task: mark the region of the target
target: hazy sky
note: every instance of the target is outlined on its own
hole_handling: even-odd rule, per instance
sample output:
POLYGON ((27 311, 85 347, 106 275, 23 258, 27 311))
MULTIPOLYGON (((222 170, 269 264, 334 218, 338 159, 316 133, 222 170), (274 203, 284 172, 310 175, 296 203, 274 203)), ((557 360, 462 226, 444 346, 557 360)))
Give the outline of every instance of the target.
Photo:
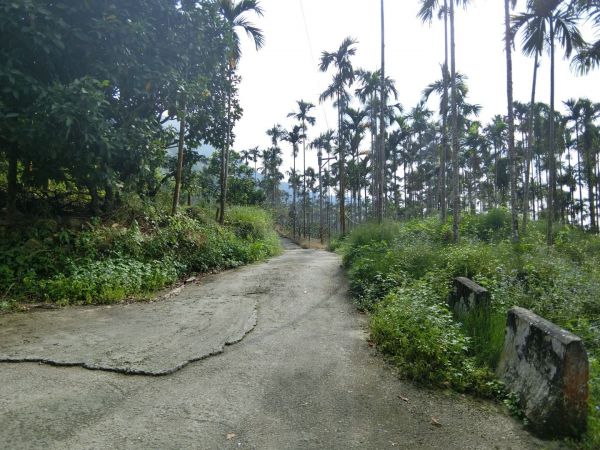
MULTIPOLYGON (((266 46, 257 53, 251 41, 243 38, 243 54, 239 67, 241 76, 240 99, 245 114, 235 128, 236 140, 234 147, 237 151, 257 146, 264 148, 271 143, 265 131, 277 122, 289 130, 294 121, 286 115, 296 109, 296 100, 304 99, 318 105, 314 112, 318 123, 308 131, 309 141, 328 128, 336 128, 336 116, 330 102, 319 105, 318 98, 331 81, 332 73, 319 73, 318 62, 322 51, 335 51, 346 36, 358 39, 357 54, 353 61, 355 67, 376 70, 380 64, 380 0, 261 0, 265 17, 250 19, 263 30, 266 37, 266 46)), ((505 60, 503 37, 504 0, 472 0, 468 10, 457 9, 457 70, 468 76, 469 101, 483 106, 480 119, 486 122, 492 115, 506 113, 505 60)), ((385 0, 386 16, 386 74, 396 81, 400 102, 407 111, 419 101, 424 86, 441 77, 440 64, 443 60, 443 23, 437 20, 431 25, 421 23, 416 17, 420 2, 416 0, 385 0)), ((556 73, 556 99, 558 108, 566 98, 584 96, 599 102, 600 69, 582 78, 570 71, 568 62, 558 58, 556 73)), ((530 95, 533 60, 520 55, 520 36, 514 58, 514 87, 516 100, 528 102, 530 95)), ((549 102, 549 61, 545 55, 539 73, 537 99, 549 102)), ((284 142, 284 169, 290 166, 291 148, 284 142)), ((524 10, 525 0, 518 0, 516 12, 524 10)), ((306 164, 316 166, 316 158, 312 153, 306 164)), ((440 102, 434 98, 429 105, 434 110, 440 102)), ((363 145, 369 145, 367 138, 363 145)))

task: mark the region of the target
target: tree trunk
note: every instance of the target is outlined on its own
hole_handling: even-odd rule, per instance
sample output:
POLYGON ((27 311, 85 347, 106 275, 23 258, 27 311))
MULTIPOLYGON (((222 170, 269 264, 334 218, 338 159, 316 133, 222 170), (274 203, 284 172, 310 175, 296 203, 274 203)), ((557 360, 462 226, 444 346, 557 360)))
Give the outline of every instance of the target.
POLYGON ((516 189, 517 185, 515 139, 514 109, 513 100, 512 46, 510 20, 510 13, 509 0, 505 0, 504 4, 505 14, 505 41, 507 68, 507 92, 508 114, 508 144, 510 171, 510 186, 511 192, 510 197, 512 238, 513 242, 518 242, 519 238, 516 189))
POLYGON ((228 182, 229 157, 231 141, 232 124, 231 123, 231 110, 233 82, 233 68, 229 66, 228 73, 228 83, 227 106, 227 121, 226 140, 223 150, 222 148, 221 159, 220 187, 221 189, 220 201, 219 224, 224 224, 225 213, 228 182))
POLYGON ((532 154, 533 144, 535 138, 533 126, 534 126, 535 106, 535 102, 537 79, 537 74, 539 54, 536 51, 535 55, 532 88, 530 105, 528 129, 528 139, 525 160, 526 158, 526 169, 525 171, 526 175, 524 183, 523 214, 523 220, 522 233, 526 235, 527 229, 527 224, 529 216, 529 204, 530 170, 532 154))
POLYGON ((187 108, 185 95, 182 100, 182 108, 179 127, 179 132, 178 153, 177 166, 175 178, 175 187, 172 208, 172 214, 176 215, 180 199, 181 186, 183 170, 184 152, 184 146, 186 122, 187 108))
POLYGON ((345 236, 346 232, 345 209, 345 153, 344 148, 343 125, 343 115, 344 105, 340 104, 342 96, 340 91, 338 94, 338 127, 339 159, 339 166, 340 188, 339 197, 340 206, 339 204, 340 218, 339 220, 340 224, 340 235, 345 236))
POLYGON ((323 206, 323 200, 322 177, 322 160, 320 152, 318 158, 319 182, 319 235, 321 244, 324 244, 324 227, 323 206))
POLYGON ((582 188, 582 184, 583 177, 581 167, 582 169, 581 158, 581 150, 579 142, 579 125, 576 118, 575 128, 576 132, 577 157, 578 161, 577 166, 578 164, 578 179, 579 201, 579 206, 580 226, 583 230, 584 225, 583 222, 583 207, 582 188))
MULTIPOLYGON (((307 236, 307 230, 306 226, 307 222, 307 201, 306 178, 306 137, 304 137, 303 140, 303 237, 306 238, 307 236)), ((303 119, 302 126, 302 130, 306 136, 306 133, 305 121, 303 119)))
POLYGON ((458 132, 458 118, 457 103, 456 80, 456 63, 455 59, 456 54, 455 47, 455 22, 454 1, 450 1, 450 23, 451 45, 451 98, 452 120, 452 151, 453 181, 453 197, 452 201, 453 205, 453 238, 456 243, 459 241, 460 203, 460 178, 458 158, 459 151, 458 132))
POLYGON ((293 227, 293 239, 296 240, 296 212, 297 214, 296 207, 296 179, 297 181, 296 172, 296 145, 298 144, 293 144, 293 153, 294 151, 293 160, 293 180, 292 184, 293 196, 292 215, 293 227))
POLYGON ((380 111, 380 129, 379 168, 380 189, 378 191, 378 222, 382 224, 384 213, 384 193, 386 185, 385 178, 385 113, 386 103, 385 80, 385 25, 384 4, 384 0, 381 0, 381 60, 380 111))
POLYGON ((447 183, 446 179, 447 169, 446 164, 448 152, 448 91, 449 87, 448 74, 448 17, 447 0, 444 0, 444 52, 443 83, 443 91, 442 102, 443 106, 442 115, 442 145, 440 167, 440 200, 441 222, 445 223, 447 215, 447 183))
POLYGON ((595 211, 594 182, 593 175, 594 177, 595 159, 590 145, 586 145, 585 153, 586 165, 586 174, 588 189, 589 215, 590 213, 590 230, 593 234, 597 232, 596 215, 595 211))
POLYGON ((547 223, 547 243, 549 246, 553 245, 553 227, 555 211, 555 204, 554 206, 555 194, 556 165, 555 156, 555 137, 554 114, 555 88, 554 90, 555 75, 554 71, 555 67, 554 54, 555 45, 554 38, 554 19, 550 17, 550 56, 551 60, 550 101, 549 130, 549 144, 548 149, 549 169, 547 223))
POLYGON ((596 217, 597 219, 596 224, 600 223, 600 156, 595 169, 595 177, 597 181, 596 190, 597 195, 596 210, 596 217))

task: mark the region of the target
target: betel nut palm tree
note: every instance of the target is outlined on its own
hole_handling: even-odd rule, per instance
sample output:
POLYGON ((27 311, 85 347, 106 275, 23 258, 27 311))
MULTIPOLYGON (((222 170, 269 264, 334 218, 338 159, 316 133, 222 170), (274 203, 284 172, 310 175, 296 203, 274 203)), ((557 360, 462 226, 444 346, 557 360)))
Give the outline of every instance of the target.
POLYGON ((297 101, 298 111, 289 113, 287 117, 292 117, 296 119, 300 122, 303 135, 302 141, 303 143, 303 236, 306 237, 307 207, 306 166, 306 143, 307 123, 313 126, 316 122, 315 117, 309 115, 310 110, 314 108, 314 104, 301 100, 297 101))
POLYGON ((449 151, 448 138, 448 97, 449 83, 448 60, 448 0, 421 0, 421 7, 417 16, 424 22, 431 23, 435 12, 440 17, 442 17, 444 22, 444 63, 442 68, 443 80, 442 101, 440 111, 442 118, 442 145, 440 161, 440 217, 442 222, 445 222, 447 213, 447 197, 446 164, 449 151))
POLYGON ((504 0, 505 26, 505 37, 504 35, 505 44, 507 79, 508 137, 508 147, 510 166, 510 191, 511 227, 513 242, 518 242, 519 238, 518 224, 517 201, 516 189, 517 185, 517 178, 515 140, 515 124, 513 94, 512 48, 513 46, 513 35, 511 27, 511 20, 510 13, 511 7, 514 8, 516 4, 516 0, 504 0))
POLYGON ((301 126, 295 125, 292 130, 286 133, 283 138, 292 145, 293 167, 292 169, 291 182, 293 194, 292 208, 293 234, 293 238, 296 239, 297 217, 296 201, 297 187, 297 182, 296 161, 299 151, 298 145, 305 137, 301 126))
POLYGON ((225 143, 221 152, 220 193, 220 199, 219 222, 223 225, 225 214, 229 158, 230 149, 232 142, 232 112, 233 80, 235 71, 242 52, 240 38, 236 30, 244 31, 254 42, 257 51, 264 46, 265 41, 263 32, 249 21, 246 16, 249 13, 254 13, 259 16, 263 16, 263 11, 258 0, 218 0, 222 16, 231 27, 231 49, 228 58, 228 70, 227 75, 228 79, 227 108, 227 126, 225 143))
POLYGON ((332 52, 323 51, 320 60, 319 68, 322 72, 326 72, 331 66, 336 69, 332 84, 320 95, 320 102, 330 98, 335 98, 338 112, 338 147, 339 159, 338 163, 339 175, 339 213, 340 231, 342 235, 346 235, 345 202, 345 144, 343 118, 349 95, 345 87, 351 86, 355 79, 355 72, 350 59, 356 54, 356 40, 349 37, 344 40, 336 51, 332 52))
POLYGON ((556 39, 564 49, 565 56, 569 57, 575 49, 583 47, 585 43, 577 26, 577 12, 570 3, 564 0, 528 0, 526 12, 516 15, 513 19, 513 26, 515 30, 523 29, 523 50, 526 55, 534 54, 547 46, 550 54, 550 106, 547 155, 549 171, 547 209, 547 245, 553 245, 553 228, 555 212, 556 184, 555 87, 555 55, 556 39))

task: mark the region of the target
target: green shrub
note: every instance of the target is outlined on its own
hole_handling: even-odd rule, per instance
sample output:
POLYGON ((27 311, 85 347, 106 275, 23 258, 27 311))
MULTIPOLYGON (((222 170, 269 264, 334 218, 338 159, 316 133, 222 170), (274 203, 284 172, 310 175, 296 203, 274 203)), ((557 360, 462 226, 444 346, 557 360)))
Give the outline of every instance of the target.
POLYGON ((470 311, 462 317, 458 317, 459 322, 462 324, 465 334, 471 338, 470 353, 475 359, 478 365, 491 368, 493 370, 497 368, 503 348, 506 323, 506 314, 491 311, 486 311, 480 308, 477 308, 470 311))
POLYGON ((188 209, 175 216, 161 214, 155 210, 146 215, 136 213, 141 222, 123 212, 116 216, 127 217, 128 223, 100 223, 96 220, 80 223, 77 229, 60 227, 52 222, 17 230, 7 230, 0 240, 0 299, 9 303, 15 300, 38 300, 62 303, 102 303, 119 301, 125 298, 159 289, 192 272, 204 272, 235 267, 262 259, 277 253, 280 245, 268 214, 255 208, 232 208, 227 226, 220 226, 210 219, 201 208, 188 209))
POLYGON ((458 324, 454 321, 449 310, 426 284, 420 284, 407 288, 401 288, 390 294, 376 307, 370 321, 372 338, 382 352, 391 356, 394 362, 406 377, 420 383, 436 386, 451 387, 460 391, 476 389, 492 380, 489 372, 477 370, 473 361, 468 357, 469 349, 469 341, 458 324))
POLYGON ((39 293, 47 300, 61 304, 78 303, 110 303, 120 301, 132 295, 156 290, 177 280, 178 272, 176 265, 170 260, 157 261, 150 263, 145 263, 129 259, 108 259, 101 261, 91 261, 81 262, 72 267, 69 274, 59 274, 47 280, 43 280, 30 286, 32 293, 39 293))
POLYGON ((346 242, 349 247, 358 247, 377 242, 393 242, 400 228, 398 223, 391 221, 387 221, 382 224, 372 223, 365 224, 358 227, 347 237, 346 242))
POLYGON ((590 393, 588 423, 588 428, 582 447, 588 450, 596 449, 600 448, 600 360, 594 357, 590 359, 590 381, 589 385, 590 393))
POLYGON ((350 279, 351 292, 360 308, 372 311, 371 322, 372 335, 379 348, 391 357, 407 376, 431 384, 449 386, 459 390, 470 390, 482 395, 500 395, 501 389, 491 377, 491 371, 497 363, 502 349, 507 309, 517 305, 527 308, 579 336, 584 340, 591 361, 589 433, 582 446, 586 448, 598 448, 600 439, 600 304, 600 238, 572 227, 556 226, 556 245, 549 249, 545 244, 545 223, 532 222, 518 244, 510 242, 510 213, 501 209, 482 215, 465 215, 461 223, 461 244, 451 244, 451 221, 441 224, 434 218, 412 220, 402 223, 369 224, 356 229, 340 247, 350 279), (452 320, 444 306, 452 279, 458 276, 467 276, 491 291, 491 310, 489 314, 475 313, 462 318, 460 326, 452 320))

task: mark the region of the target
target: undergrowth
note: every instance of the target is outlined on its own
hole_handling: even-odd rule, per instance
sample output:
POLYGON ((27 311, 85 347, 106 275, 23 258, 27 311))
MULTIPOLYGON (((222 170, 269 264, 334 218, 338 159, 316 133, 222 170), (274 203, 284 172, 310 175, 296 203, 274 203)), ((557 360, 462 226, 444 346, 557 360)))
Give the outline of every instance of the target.
POLYGON ((447 387, 488 397, 496 397, 512 404, 493 375, 502 350, 507 310, 516 305, 525 307, 580 336, 584 341, 590 356, 590 409, 587 437, 577 445, 587 448, 600 448, 600 300, 600 238, 573 228, 556 229, 556 245, 549 249, 545 244, 545 223, 532 223, 519 244, 510 243, 510 216, 505 210, 495 210, 487 214, 464 217, 461 226, 461 244, 452 244, 451 222, 441 224, 437 218, 417 220, 402 223, 366 224, 356 229, 344 241, 336 242, 349 274, 351 291, 358 307, 370 313, 371 336, 383 353, 387 354, 408 378, 427 385, 447 387), (459 275, 470 278, 491 291, 491 309, 489 313, 476 312, 456 320, 449 311, 446 302, 452 280, 459 275))
POLYGON ((56 303, 62 305, 118 302, 133 296, 143 296, 166 286, 189 274, 231 268, 263 259, 279 251, 279 242, 268 213, 257 208, 235 207, 228 210, 225 227, 218 225, 204 209, 193 206, 174 216, 147 209, 128 218, 126 213, 108 223, 92 220, 69 226, 50 220, 40 220, 27 227, 13 227, 0 229, 0 308, 9 309, 21 302, 39 301, 56 303))

